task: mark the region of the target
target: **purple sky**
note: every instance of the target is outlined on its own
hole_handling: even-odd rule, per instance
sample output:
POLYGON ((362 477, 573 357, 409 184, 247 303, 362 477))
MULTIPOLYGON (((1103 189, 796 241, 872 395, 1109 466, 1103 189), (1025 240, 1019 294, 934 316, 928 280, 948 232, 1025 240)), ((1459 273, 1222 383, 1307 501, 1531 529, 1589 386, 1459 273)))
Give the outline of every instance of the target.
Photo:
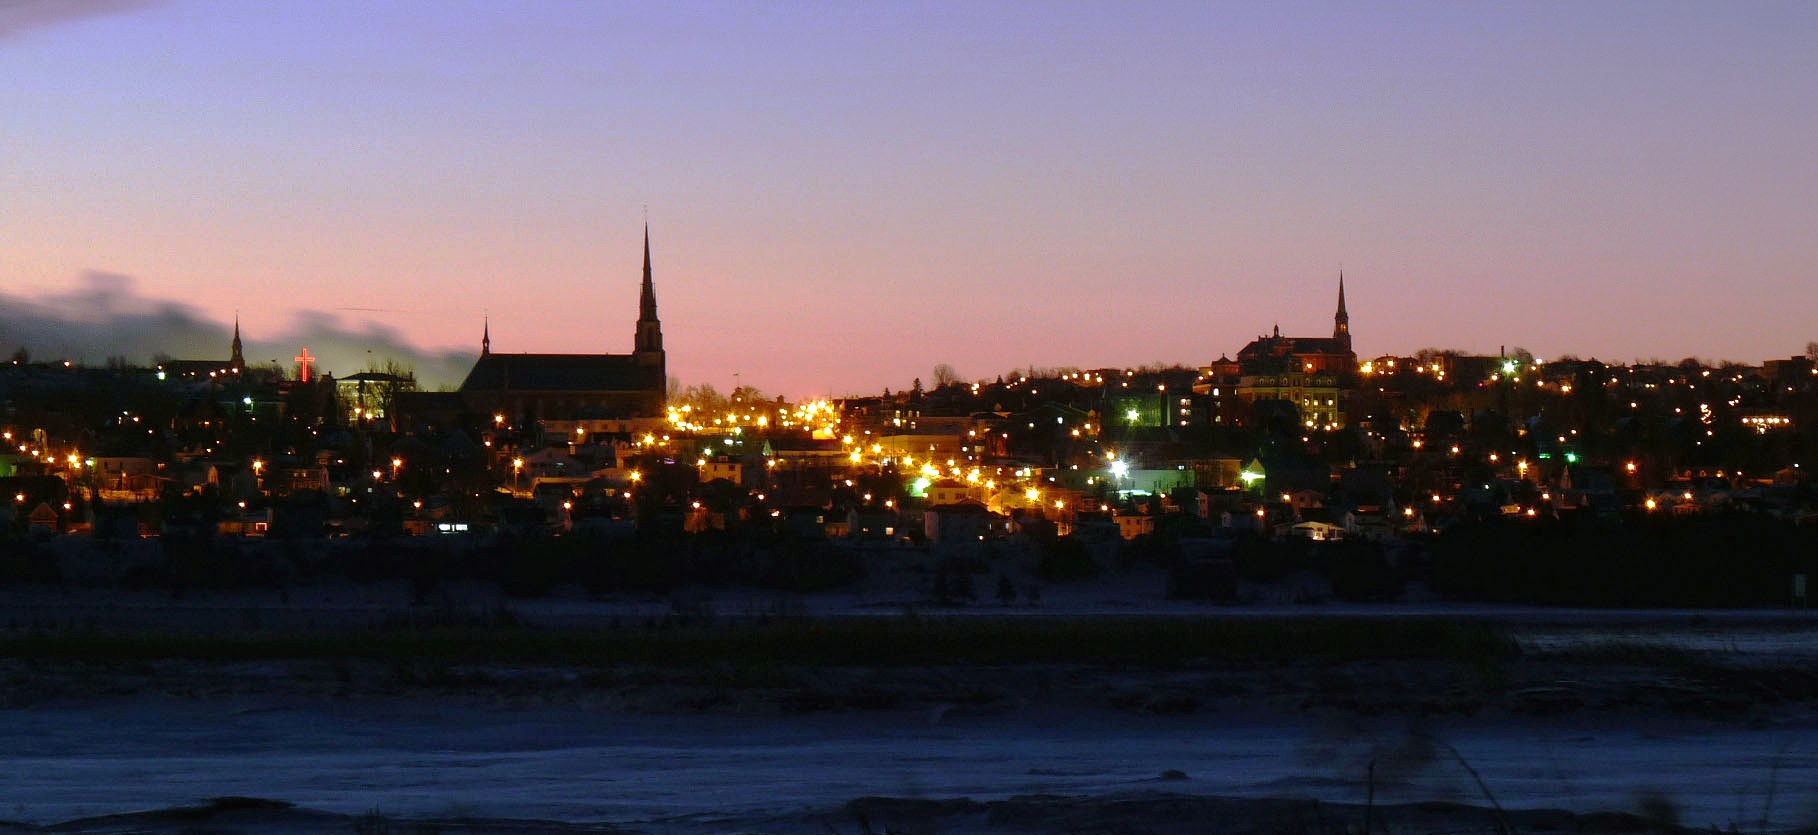
POLYGON ((126 277, 141 303, 177 302, 224 326, 238 310, 251 340, 304 339, 326 311, 350 333, 387 332, 428 350, 476 350, 483 314, 500 351, 629 351, 636 311, 643 206, 648 203, 671 375, 730 389, 734 379, 791 396, 899 388, 942 361, 977 379, 1018 367, 1208 361, 1279 323, 1286 334, 1327 334, 1342 263, 1357 349, 1366 355, 1523 346, 1543 357, 1762 359, 1799 353, 1818 333, 1813 293, 1818 244, 1818 3, 1058 3, 242 2, 0 0, 0 299, 80 300, 93 272, 126 277))

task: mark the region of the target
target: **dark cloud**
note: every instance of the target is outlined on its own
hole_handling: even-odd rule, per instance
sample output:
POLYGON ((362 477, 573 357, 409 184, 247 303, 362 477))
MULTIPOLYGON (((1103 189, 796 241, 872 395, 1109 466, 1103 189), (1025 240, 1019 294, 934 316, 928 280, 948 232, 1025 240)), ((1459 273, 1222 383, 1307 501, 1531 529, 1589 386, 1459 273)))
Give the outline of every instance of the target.
POLYGON ((155 0, 0 0, 0 41, 29 31, 83 19, 125 13, 156 5, 155 0))
MULTIPOLYGON (((159 356, 187 359, 225 359, 229 354, 232 324, 212 321, 190 304, 141 296, 130 276, 89 272, 73 290, 30 298, 0 293, 0 350, 8 354, 23 347, 36 359, 68 359, 95 365, 116 357, 144 365, 159 356)), ((289 369, 299 349, 307 346, 312 356, 321 358, 319 369, 342 375, 394 361, 415 371, 422 386, 432 389, 457 385, 471 367, 475 354, 459 351, 438 352, 415 347, 395 329, 369 321, 350 327, 329 311, 302 311, 282 332, 270 334, 243 332, 245 359, 254 366, 275 362, 289 369)))

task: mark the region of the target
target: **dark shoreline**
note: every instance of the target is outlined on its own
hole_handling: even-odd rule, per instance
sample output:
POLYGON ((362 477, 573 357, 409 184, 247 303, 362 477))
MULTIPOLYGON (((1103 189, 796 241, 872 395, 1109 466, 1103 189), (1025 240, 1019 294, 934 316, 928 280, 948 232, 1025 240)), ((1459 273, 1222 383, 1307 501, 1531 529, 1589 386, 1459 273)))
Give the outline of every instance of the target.
MULTIPOLYGON (((1231 835, 1354 835, 1368 831, 1414 835, 1468 832, 1546 832, 1594 835, 1642 832, 1679 835, 1711 831, 1676 824, 1668 806, 1648 812, 1573 812, 1556 809, 1501 809, 1490 797, 1483 804, 1442 801, 1388 804, 1335 803, 1300 799, 1264 799, 1183 794, 1154 790, 1092 795, 1029 795, 996 800, 861 797, 838 808, 751 819, 675 820, 624 823, 565 822, 529 819, 394 817, 376 811, 351 815, 301 808, 285 801, 240 797, 215 798, 195 805, 82 818, 41 825, 0 821, 0 832, 38 833, 174 835, 193 832, 230 833, 495 833, 499 835, 556 835, 597 832, 690 835, 724 831, 858 835, 937 833, 965 835, 996 833, 1149 833, 1153 835, 1196 835, 1213 832, 1231 835)), ((1810 832, 1809 828, 1773 831, 1810 832)))
POLYGON ((677 619, 591 630, 456 626, 328 632, 53 631, 0 633, 0 706, 23 707, 66 700, 161 695, 192 699, 250 695, 310 699, 405 699, 471 701, 489 704, 566 704, 616 712, 769 714, 932 709, 945 705, 993 711, 1042 706, 1166 715, 1221 712, 1303 715, 1682 715, 1730 723, 1818 720, 1818 674, 1805 659, 1695 649, 1630 637, 1604 638, 1600 627, 1555 626, 1551 634, 1578 635, 1577 642, 1543 651, 1523 647, 1513 628, 1471 618, 1018 618, 897 616, 691 622, 677 619))

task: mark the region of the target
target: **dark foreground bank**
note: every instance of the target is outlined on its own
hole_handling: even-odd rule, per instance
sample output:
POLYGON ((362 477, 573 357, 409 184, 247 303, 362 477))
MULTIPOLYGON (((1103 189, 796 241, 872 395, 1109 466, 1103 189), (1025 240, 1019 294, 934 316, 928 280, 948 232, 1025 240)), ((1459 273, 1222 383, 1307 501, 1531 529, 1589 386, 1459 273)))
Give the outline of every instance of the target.
MULTIPOLYGON (((185 835, 191 833, 289 835, 330 832, 439 834, 562 835, 569 833, 664 833, 671 835, 732 832, 833 835, 925 834, 978 835, 1060 833, 1147 833, 1151 835, 1346 835, 1386 831, 1405 835, 1532 832, 1619 835, 1642 832, 1675 835, 1712 831, 1681 825, 1669 800, 1661 799, 1644 812, 1575 812, 1553 809, 1514 809, 1449 802, 1378 805, 1198 796, 1156 790, 1089 797, 1038 795, 983 802, 966 799, 860 797, 838 808, 759 818, 708 817, 625 824, 463 817, 394 817, 375 811, 353 816, 300 808, 284 801, 228 796, 189 806, 76 819, 43 826, 0 821, 0 832, 92 834, 185 835)), ((1775 830, 1799 833, 1816 831, 1809 827, 1775 830)))

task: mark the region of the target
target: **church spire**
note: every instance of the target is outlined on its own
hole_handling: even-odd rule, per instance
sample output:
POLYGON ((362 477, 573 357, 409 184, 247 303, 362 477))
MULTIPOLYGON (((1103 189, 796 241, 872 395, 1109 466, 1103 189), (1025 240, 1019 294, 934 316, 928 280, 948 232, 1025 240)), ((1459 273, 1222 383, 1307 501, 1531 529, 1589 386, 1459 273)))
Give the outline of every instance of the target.
POLYGON ((231 343, 230 367, 236 371, 243 370, 245 366, 243 354, 243 348, 238 317, 236 312, 233 336, 231 343))
POLYGON ((490 353, 489 317, 483 317, 483 328, 482 349, 481 356, 488 356, 490 353))
POLYGON ((646 221, 644 233, 643 268, 639 318, 637 324, 634 352, 639 358, 640 364, 661 366, 663 362, 663 347, 654 289, 652 272, 649 227, 646 221))
POLYGON ((640 321, 657 321, 656 303, 653 286, 649 228, 647 223, 644 233, 643 266, 640 311, 640 321))
POLYGON ((1348 348, 1350 343, 1349 320, 1346 304, 1343 274, 1341 269, 1339 275, 1339 286, 1337 310, 1335 316, 1334 338, 1340 340, 1348 348))

